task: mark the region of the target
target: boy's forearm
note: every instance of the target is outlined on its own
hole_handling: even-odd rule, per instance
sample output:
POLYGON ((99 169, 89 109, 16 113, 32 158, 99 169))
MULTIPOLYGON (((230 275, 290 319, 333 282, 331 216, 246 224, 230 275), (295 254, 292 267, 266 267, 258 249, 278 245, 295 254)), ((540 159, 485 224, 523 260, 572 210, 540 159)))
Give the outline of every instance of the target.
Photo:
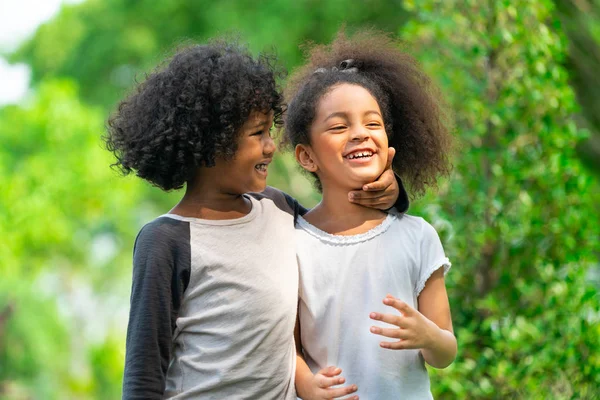
POLYGON ((295 381, 297 396, 301 398, 305 398, 306 394, 306 387, 313 375, 312 372, 308 366, 302 356, 297 355, 296 357, 297 359, 295 381))
POLYGON ((435 368, 445 368, 453 362, 457 353, 457 342, 453 333, 447 330, 438 328, 437 329, 434 334, 431 342, 432 342, 431 346, 421 349, 421 352, 426 362, 431 366, 435 368))

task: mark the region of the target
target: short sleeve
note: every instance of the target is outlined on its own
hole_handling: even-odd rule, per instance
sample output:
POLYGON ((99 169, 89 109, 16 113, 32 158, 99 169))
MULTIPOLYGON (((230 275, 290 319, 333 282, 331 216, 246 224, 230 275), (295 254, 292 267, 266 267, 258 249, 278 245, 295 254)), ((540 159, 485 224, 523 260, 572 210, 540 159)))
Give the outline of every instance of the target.
POLYGON ((452 266, 449 260, 446 256, 438 234, 432 225, 423 220, 422 221, 422 226, 420 246, 420 265, 418 277, 415 287, 415 295, 418 297, 420 293, 424 288, 427 281, 432 274, 441 267, 443 267, 444 276, 452 266))

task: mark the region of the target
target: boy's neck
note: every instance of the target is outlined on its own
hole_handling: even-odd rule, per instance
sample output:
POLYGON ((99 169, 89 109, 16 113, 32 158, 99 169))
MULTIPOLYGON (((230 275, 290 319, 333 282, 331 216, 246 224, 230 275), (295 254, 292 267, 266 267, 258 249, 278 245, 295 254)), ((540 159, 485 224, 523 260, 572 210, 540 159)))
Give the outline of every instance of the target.
POLYGON ((247 198, 240 194, 234 193, 229 193, 218 186, 217 182, 213 182, 205 180, 194 182, 188 182, 184 196, 176 206, 170 210, 170 213, 186 217, 198 218, 212 220, 221 220, 241 218, 246 215, 251 211, 252 207, 251 201, 247 198))
POLYGON ((385 218, 387 214, 379 210, 362 206, 352 203, 348 199, 348 194, 350 190, 341 188, 330 189, 324 188, 322 201, 303 217, 310 223, 320 229, 331 234, 344 235, 351 235, 363 233, 373 228, 381 223, 385 218))

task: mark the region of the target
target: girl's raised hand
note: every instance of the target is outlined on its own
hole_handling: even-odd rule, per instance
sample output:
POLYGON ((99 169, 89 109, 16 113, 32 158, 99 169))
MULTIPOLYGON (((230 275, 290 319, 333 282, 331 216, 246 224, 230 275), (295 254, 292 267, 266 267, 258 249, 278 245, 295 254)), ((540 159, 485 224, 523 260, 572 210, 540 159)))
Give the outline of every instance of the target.
MULTIPOLYGON (((345 383, 345 378, 339 376, 342 372, 340 368, 332 366, 324 368, 314 375, 309 383, 308 387, 304 387, 309 393, 302 396, 302 399, 307 400, 327 400, 346 396, 357 391, 357 386, 353 385, 335 388, 330 388, 333 386, 340 385, 345 383)), ((353 396, 346 399, 347 400, 358 400, 359 396, 353 396)))
POLYGON ((395 149, 392 147, 388 147, 388 157, 386 167, 384 171, 379 177, 377 181, 364 185, 362 191, 358 190, 349 192, 349 201, 366 207, 386 210, 393 207, 399 196, 399 186, 396 180, 395 174, 391 168, 392 161, 395 155, 395 149))
POLYGON ((373 312, 369 315, 371 319, 384 322, 396 326, 392 328, 385 328, 373 326, 369 329, 372 333, 397 340, 392 342, 388 341, 381 342, 380 347, 393 350, 412 349, 426 349, 432 347, 436 330, 439 330, 436 324, 427 318, 417 310, 411 307, 406 303, 388 294, 384 299, 383 303, 396 309, 401 314, 385 314, 373 312))

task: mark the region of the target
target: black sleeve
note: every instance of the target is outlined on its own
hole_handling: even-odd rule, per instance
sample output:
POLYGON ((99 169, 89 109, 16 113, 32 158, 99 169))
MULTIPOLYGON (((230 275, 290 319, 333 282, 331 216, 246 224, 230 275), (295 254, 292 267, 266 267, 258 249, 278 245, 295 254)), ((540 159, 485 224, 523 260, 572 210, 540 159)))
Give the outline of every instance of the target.
POLYGON ((399 212, 403 213, 407 211, 409 207, 409 200, 408 196, 401 179, 398 174, 395 174, 395 177, 398 184, 399 190, 399 194, 397 199, 393 207, 399 212))
POLYGON ((191 260, 189 223, 169 218, 159 218, 145 226, 139 233, 134 247, 132 292, 130 301, 131 305, 126 342, 126 355, 123 384, 123 399, 127 400, 142 399, 147 400, 162 399, 165 388, 165 379, 171 356, 172 337, 182 297, 189 281, 191 260))

